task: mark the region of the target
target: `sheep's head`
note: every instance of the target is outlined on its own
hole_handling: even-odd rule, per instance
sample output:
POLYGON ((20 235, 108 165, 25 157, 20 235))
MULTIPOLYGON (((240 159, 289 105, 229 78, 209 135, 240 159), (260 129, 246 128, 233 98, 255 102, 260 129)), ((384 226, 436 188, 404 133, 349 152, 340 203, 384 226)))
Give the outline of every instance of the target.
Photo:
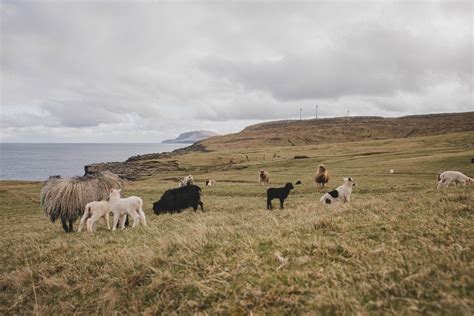
POLYGON ((289 183, 286 183, 285 187, 287 190, 291 190, 295 188, 294 187, 292 183, 288 182, 289 183))
POLYGON ((158 202, 153 203, 153 209, 155 214, 158 215, 165 213, 173 209, 173 202, 175 198, 175 193, 171 190, 165 192, 162 196, 158 202))
POLYGON ((345 183, 349 183, 353 186, 357 185, 356 184, 353 178, 349 177, 343 177, 344 184, 345 183))
POLYGON ((474 179, 473 178, 469 178, 467 181, 467 184, 474 184, 474 179))
POLYGON ((121 194, 121 189, 112 189, 110 190, 109 199, 114 198, 120 198, 121 194))

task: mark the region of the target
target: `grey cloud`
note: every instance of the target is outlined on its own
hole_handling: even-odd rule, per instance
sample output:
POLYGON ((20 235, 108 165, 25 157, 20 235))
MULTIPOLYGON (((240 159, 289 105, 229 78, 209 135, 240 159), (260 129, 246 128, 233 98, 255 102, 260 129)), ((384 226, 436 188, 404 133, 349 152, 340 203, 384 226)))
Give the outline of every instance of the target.
POLYGON ((325 98, 337 98, 348 95, 389 95, 399 91, 418 91, 438 80, 468 80, 472 73, 471 67, 472 46, 467 42, 454 48, 444 47, 445 43, 436 38, 418 37, 406 31, 385 29, 381 27, 375 30, 354 26, 362 32, 355 35, 341 35, 332 48, 321 50, 313 54, 299 55, 288 55, 275 61, 220 60, 216 58, 209 58, 202 62, 202 67, 213 74, 240 83, 250 89, 265 91, 282 100, 295 100, 325 98))
POLYGON ((96 2, 4 2, 0 4, 1 24, 1 85, 2 133, 9 141, 33 139, 45 141, 49 139, 95 141, 107 140, 156 141, 189 129, 214 129, 218 132, 232 132, 259 121, 297 117, 301 107, 305 117, 310 117, 317 103, 323 116, 344 115, 349 107, 353 115, 399 115, 440 111, 446 112, 472 110, 472 5, 428 2, 334 3, 326 2, 244 3, 96 2))

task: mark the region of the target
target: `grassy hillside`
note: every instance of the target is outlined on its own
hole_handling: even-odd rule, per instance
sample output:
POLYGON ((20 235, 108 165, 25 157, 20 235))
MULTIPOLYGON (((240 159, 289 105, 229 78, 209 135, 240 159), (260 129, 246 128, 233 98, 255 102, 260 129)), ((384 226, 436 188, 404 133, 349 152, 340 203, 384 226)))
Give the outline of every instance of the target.
POLYGON ((474 131, 444 135, 348 143, 251 149, 223 149, 209 153, 192 153, 170 158, 188 169, 182 172, 168 171, 158 176, 126 184, 124 195, 140 195, 144 200, 149 227, 110 232, 101 224, 97 233, 65 234, 59 224, 50 224, 38 205, 40 183, 0 181, 1 245, 0 314, 51 314, 172 313, 264 313, 399 313, 472 314, 474 310, 473 286, 473 224, 474 186, 436 190, 436 172, 453 168, 474 177, 473 148, 474 131), (181 214, 154 216, 150 206, 167 189, 175 185, 173 178, 193 173, 203 190, 206 213, 187 211, 181 214), (356 182, 351 205, 329 208, 317 202, 324 191, 316 189, 312 179, 317 163, 326 163, 331 175, 329 188, 340 185, 342 176, 353 176, 356 182), (272 186, 302 178, 304 184, 295 188, 288 198, 285 210, 265 211, 265 187, 256 184, 260 167, 270 171, 272 186), (207 176, 218 180, 217 187, 205 188, 202 183, 207 176), (276 253, 287 259, 289 263, 281 268, 276 253), (307 155, 308 159, 294 160, 294 155, 307 155), (396 169, 394 175, 387 174, 390 168, 396 169))
POLYGON ((474 111, 465 113, 458 113, 423 115, 409 116, 394 118, 372 117, 346 117, 308 120, 278 121, 258 124, 248 127, 239 133, 213 137, 199 143, 210 150, 229 148, 237 148, 304 145, 385 139, 425 136, 457 132, 474 131, 474 111))

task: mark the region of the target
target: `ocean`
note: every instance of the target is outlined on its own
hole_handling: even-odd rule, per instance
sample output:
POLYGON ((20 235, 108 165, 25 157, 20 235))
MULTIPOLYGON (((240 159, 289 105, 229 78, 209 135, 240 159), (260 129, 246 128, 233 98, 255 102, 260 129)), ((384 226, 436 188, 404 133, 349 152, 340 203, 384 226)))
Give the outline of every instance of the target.
POLYGON ((60 175, 64 177, 81 176, 84 174, 84 166, 92 163, 122 161, 134 155, 151 153, 168 152, 178 148, 186 147, 188 144, 135 143, 115 144, 110 143, 106 144, 84 143, 54 143, 36 144, 14 143, 0 143, 0 180, 46 180, 51 175, 60 175))

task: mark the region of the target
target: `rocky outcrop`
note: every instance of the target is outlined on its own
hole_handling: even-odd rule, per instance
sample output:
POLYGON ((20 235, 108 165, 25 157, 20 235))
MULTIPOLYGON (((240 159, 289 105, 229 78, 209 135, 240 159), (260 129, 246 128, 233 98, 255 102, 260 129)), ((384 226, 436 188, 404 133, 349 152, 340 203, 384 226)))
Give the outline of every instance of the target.
POLYGON ((138 160, 132 161, 128 161, 124 162, 120 162, 98 163, 85 166, 85 175, 92 175, 107 170, 112 172, 124 179, 131 180, 135 180, 146 177, 157 176, 165 172, 184 170, 175 160, 148 160, 142 161, 138 160))
POLYGON ((174 157, 192 152, 209 152, 206 147, 199 143, 196 143, 192 145, 184 148, 177 149, 171 152, 157 153, 153 153, 133 156, 122 162, 95 163, 84 167, 85 175, 92 175, 102 171, 108 170, 118 175, 123 179, 132 180, 137 180, 145 177, 158 176, 166 172, 175 171, 185 171, 184 166, 179 165, 177 161, 172 159, 174 157))

